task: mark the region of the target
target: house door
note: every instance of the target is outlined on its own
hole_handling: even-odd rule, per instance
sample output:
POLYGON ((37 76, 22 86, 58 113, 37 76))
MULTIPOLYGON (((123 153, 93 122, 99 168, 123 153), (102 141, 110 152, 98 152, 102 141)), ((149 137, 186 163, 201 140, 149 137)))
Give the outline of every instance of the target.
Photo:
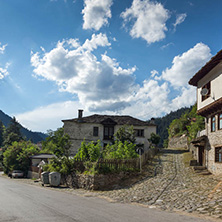
POLYGON ((203 146, 199 146, 198 152, 199 162, 199 163, 202 167, 205 161, 204 160, 205 155, 204 157, 204 147, 203 146))

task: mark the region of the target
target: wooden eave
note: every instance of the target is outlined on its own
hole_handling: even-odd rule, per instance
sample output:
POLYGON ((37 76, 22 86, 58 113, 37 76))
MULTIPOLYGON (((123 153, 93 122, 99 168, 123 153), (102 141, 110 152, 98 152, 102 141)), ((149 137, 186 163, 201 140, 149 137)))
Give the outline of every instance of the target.
POLYGON ((213 57, 212 57, 210 61, 205 64, 205 66, 204 66, 189 80, 189 84, 195 86, 197 86, 198 81, 201 79, 208 73, 217 65, 222 61, 222 50, 220 51, 213 57))
POLYGON ((207 138, 207 136, 205 135, 200 137, 199 137, 195 139, 192 141, 191 142, 195 147, 204 146, 205 146, 207 138))
POLYGON ((222 110, 222 98, 219 99, 208 105, 204 107, 199 110, 197 110, 197 114, 202 116, 206 117, 210 115, 212 115, 222 110))

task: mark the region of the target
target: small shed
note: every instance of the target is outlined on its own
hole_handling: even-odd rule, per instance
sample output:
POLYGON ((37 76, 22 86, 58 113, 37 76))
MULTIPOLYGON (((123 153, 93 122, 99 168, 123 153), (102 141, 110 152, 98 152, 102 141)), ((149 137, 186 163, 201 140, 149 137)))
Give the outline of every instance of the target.
POLYGON ((45 163, 49 163, 51 158, 57 157, 53 154, 41 153, 43 154, 39 154, 31 156, 30 157, 32 164, 30 165, 35 166, 37 167, 41 161, 44 161, 45 163))
POLYGON ((28 172, 28 178, 38 178, 36 179, 40 178, 40 177, 42 170, 42 165, 44 165, 46 163, 50 163, 50 160, 55 157, 57 157, 53 154, 41 153, 43 154, 39 154, 31 156, 30 155, 31 162, 31 164, 30 168, 28 172))

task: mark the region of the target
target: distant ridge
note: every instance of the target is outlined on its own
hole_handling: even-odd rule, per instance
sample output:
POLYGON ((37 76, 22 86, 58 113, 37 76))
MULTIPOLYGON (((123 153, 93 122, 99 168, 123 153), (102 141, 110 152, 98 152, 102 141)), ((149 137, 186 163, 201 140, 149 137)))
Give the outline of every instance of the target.
MULTIPOLYGON (((23 136, 24 137, 28 140, 30 140, 34 143, 37 143, 45 139, 47 136, 46 134, 39 132, 33 132, 25 128, 20 124, 20 130, 23 136)), ((0 119, 5 127, 7 127, 10 123, 12 119, 13 118, 9 116, 2 111, 0 109, 0 119)))

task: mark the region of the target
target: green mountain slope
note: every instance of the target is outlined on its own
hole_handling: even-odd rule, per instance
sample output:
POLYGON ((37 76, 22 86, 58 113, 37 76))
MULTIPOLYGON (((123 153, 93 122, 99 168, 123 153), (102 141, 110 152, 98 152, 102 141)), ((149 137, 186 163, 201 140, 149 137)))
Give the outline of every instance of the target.
MULTIPOLYGON (((33 132, 25 128, 20 124, 21 128, 22 129, 20 129, 23 136, 23 137, 27 138, 27 139, 32 141, 33 143, 37 143, 45 139, 47 136, 46 134, 39 132, 33 132)), ((0 109, 0 120, 2 121, 3 125, 7 127, 9 123, 10 123, 12 118, 6 114, 2 111, 0 109)))

